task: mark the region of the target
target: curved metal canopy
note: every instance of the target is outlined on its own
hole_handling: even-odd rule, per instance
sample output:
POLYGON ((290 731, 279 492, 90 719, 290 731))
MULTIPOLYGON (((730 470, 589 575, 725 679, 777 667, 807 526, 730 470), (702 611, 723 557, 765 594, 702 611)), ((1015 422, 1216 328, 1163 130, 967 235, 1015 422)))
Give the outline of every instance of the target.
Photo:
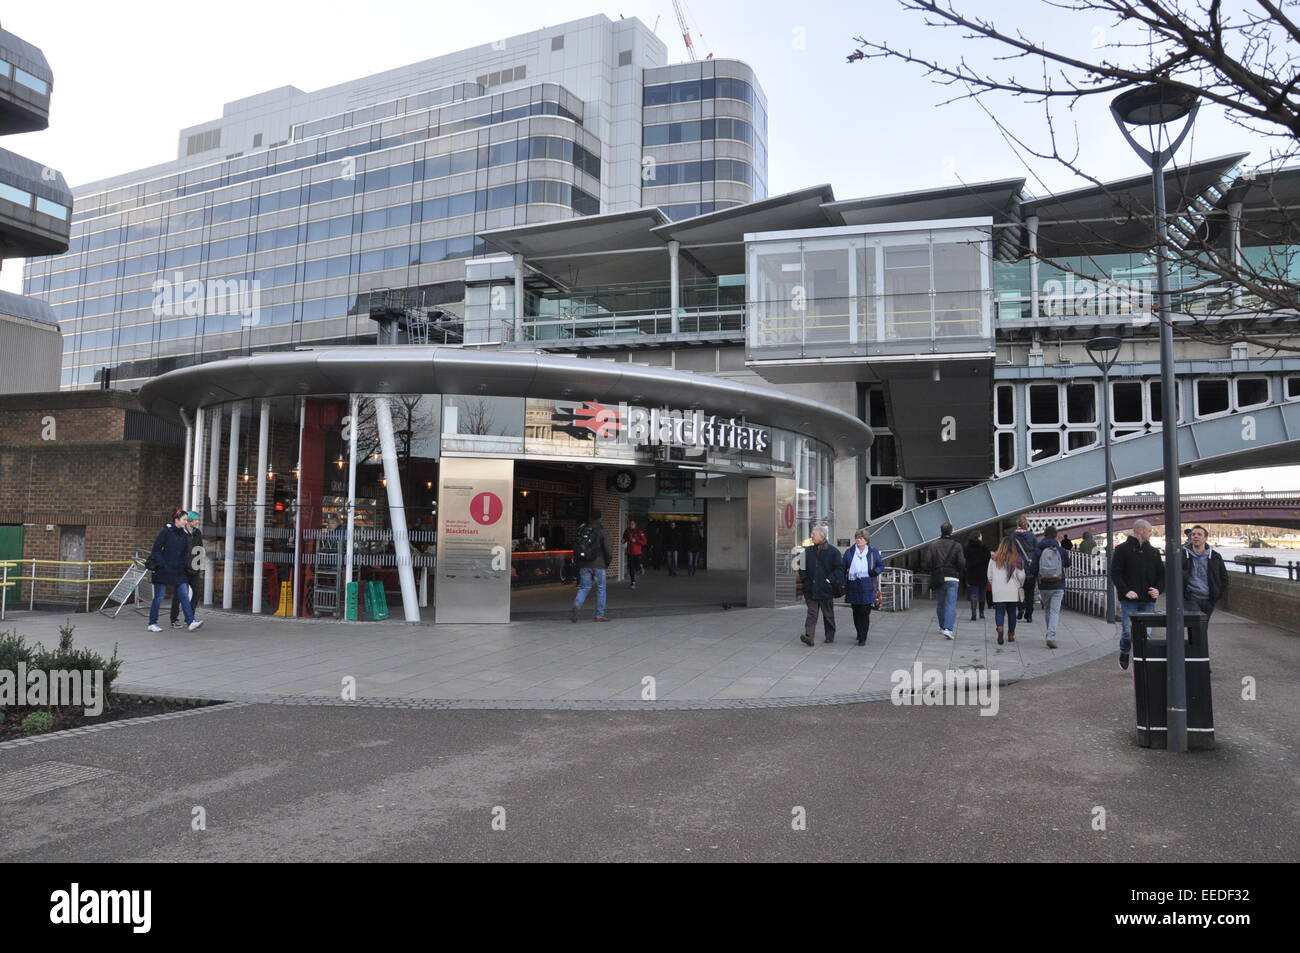
POLYGON ((147 412, 171 418, 179 410, 239 400, 286 396, 361 393, 435 393, 629 403, 645 406, 696 409, 723 417, 743 417, 755 423, 794 431, 828 443, 839 456, 863 453, 872 443, 871 429, 853 415, 817 401, 749 383, 641 365, 561 357, 542 352, 479 350, 440 346, 359 346, 262 353, 197 365, 162 374, 143 385, 138 396, 147 412))

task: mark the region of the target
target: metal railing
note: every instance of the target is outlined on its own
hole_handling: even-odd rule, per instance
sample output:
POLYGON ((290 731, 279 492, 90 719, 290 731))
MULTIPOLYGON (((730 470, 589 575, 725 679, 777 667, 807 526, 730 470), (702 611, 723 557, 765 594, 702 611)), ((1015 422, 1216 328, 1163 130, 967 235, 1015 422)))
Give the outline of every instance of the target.
POLYGON ((913 570, 891 567, 886 567, 877 579, 877 585, 881 594, 880 610, 885 611, 907 611, 911 606, 914 583, 913 570))
POLYGON ((8 605, 10 587, 28 582, 29 610, 34 610, 38 583, 85 586, 84 600, 86 612, 90 612, 91 588, 94 584, 117 584, 121 574, 110 577, 94 577, 94 567, 122 567, 132 565, 130 560, 67 561, 24 558, 20 560, 0 561, 0 621, 4 620, 8 605), (40 566, 85 566, 85 575, 44 576, 37 573, 40 566), (21 574, 22 567, 30 567, 30 575, 21 574))
POLYGON ((1110 584, 1106 571, 1104 553, 1081 554, 1076 550, 1071 553, 1071 564, 1066 570, 1066 589, 1064 605, 1072 610, 1101 618, 1105 618, 1107 594, 1110 584))

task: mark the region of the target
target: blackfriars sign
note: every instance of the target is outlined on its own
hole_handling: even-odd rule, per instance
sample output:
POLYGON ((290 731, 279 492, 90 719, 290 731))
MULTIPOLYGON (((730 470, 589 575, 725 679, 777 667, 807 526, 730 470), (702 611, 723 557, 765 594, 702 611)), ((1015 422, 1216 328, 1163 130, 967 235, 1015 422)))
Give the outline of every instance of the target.
POLYGON ((750 451, 764 454, 770 450, 771 438, 767 428, 752 426, 732 418, 719 418, 697 410, 689 411, 649 408, 620 403, 615 407, 603 405, 594 401, 586 401, 557 410, 552 417, 553 428, 581 439, 595 439, 598 443, 637 446, 667 446, 750 451))

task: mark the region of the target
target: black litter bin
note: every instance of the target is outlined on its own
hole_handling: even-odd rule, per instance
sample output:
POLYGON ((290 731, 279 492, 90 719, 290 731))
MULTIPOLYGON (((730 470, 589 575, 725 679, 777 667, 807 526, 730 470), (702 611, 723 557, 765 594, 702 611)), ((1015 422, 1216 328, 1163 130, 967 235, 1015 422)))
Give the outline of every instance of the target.
MULTIPOLYGON (((1166 629, 1166 616, 1162 613, 1136 613, 1131 616, 1137 735, 1138 744, 1144 747, 1167 748, 1167 701, 1166 638, 1151 638, 1150 630, 1166 629)), ((1188 715, 1188 750, 1214 748, 1214 738, 1206 618, 1201 612, 1184 612, 1184 622, 1186 630, 1185 661, 1188 715)))

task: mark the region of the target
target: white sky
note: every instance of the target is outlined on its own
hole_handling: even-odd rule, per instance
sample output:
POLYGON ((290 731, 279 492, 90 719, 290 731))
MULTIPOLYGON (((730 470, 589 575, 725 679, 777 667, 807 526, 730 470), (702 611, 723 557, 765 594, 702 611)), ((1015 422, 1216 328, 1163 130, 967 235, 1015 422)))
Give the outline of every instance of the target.
MULTIPOLYGON (((310 91, 510 35, 599 13, 639 17, 666 42, 671 62, 687 58, 670 0, 618 0, 603 7, 595 0, 495 0, 482 4, 339 0, 185 3, 133 0, 127 5, 79 0, 47 0, 40 4, 13 5, 3 13, 3 27, 43 49, 55 74, 51 127, 43 132, 5 137, 1 146, 61 170, 72 186, 173 159, 179 128, 219 117, 223 103, 286 84, 310 91)), ((926 28, 919 17, 887 2, 689 0, 699 50, 748 62, 757 71, 769 101, 769 187, 771 195, 829 182, 840 199, 1025 175, 1034 193, 1082 186, 1060 166, 1016 154, 980 107, 968 102, 937 106, 954 92, 926 81, 918 68, 887 61, 844 62, 855 34, 888 39, 898 47, 935 51, 941 59, 986 59, 985 48, 954 31, 926 28)), ((1033 0, 956 0, 956 5, 1083 57, 1097 54, 1092 44, 1115 37, 1104 19, 1045 7, 1033 0)), ((1077 129, 1081 164, 1102 179, 1141 174, 1145 168, 1123 143, 1102 101, 1083 105, 1057 127, 1073 140, 1077 129)), ((1261 163, 1268 151, 1207 106, 1179 161, 1249 151, 1261 163)), ((1288 467, 1184 479, 1186 491, 1300 488, 1300 467, 1288 467)), ((1034 105, 1005 98, 989 104, 1014 131, 1041 146, 1042 112, 1034 105)), ((20 292, 21 262, 9 260, 0 274, 0 287, 20 292)))

